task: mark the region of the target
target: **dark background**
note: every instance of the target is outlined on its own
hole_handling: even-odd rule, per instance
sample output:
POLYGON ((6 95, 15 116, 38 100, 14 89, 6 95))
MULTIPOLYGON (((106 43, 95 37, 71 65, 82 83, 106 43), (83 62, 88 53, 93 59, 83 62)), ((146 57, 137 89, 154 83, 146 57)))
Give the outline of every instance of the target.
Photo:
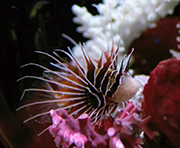
MULTIPOLYGON (((77 25, 72 22, 72 19, 74 16, 71 10, 72 5, 75 4, 82 6, 84 5, 90 8, 90 13, 97 14, 96 8, 92 7, 92 3, 99 3, 101 0, 90 0, 92 1, 84 0, 49 0, 47 4, 42 4, 41 8, 37 9, 37 11, 34 15, 30 17, 30 13, 31 14, 35 5, 38 5, 38 0, 6 0, 1 1, 1 5, 0 40, 0 95, 1 99, 0 106, 0 112, 3 108, 1 105, 7 104, 13 113, 19 105, 20 101, 19 100, 24 88, 28 87, 32 85, 32 80, 27 81, 15 82, 21 77, 27 75, 37 75, 42 76, 42 70, 38 68, 34 67, 20 68, 21 65, 28 63, 41 63, 38 54, 33 51, 37 50, 41 50, 50 53, 56 48, 60 49, 67 50, 67 46, 74 47, 68 40, 63 38, 61 34, 64 33, 70 36, 77 42, 81 41, 85 41, 81 34, 76 32, 77 25), (37 31, 40 27, 46 34, 41 34, 37 31), (39 41, 35 41, 35 37, 39 37, 39 41)), ((3 146, 0 142, 0 147, 4 147, 3 146)), ((2 120, 2 116, 0 119, 2 120)))
POLYGON ((12 103, 8 104, 13 108, 17 106, 13 103, 16 102, 22 92, 20 92, 19 87, 23 88, 23 85, 29 85, 27 84, 19 84, 15 81, 24 75, 34 73, 40 76, 42 71, 38 69, 31 68, 20 68, 21 65, 32 62, 39 63, 39 59, 38 54, 33 51, 38 50, 42 50, 51 53, 55 49, 60 49, 67 50, 67 46, 74 47, 67 39, 63 38, 61 34, 64 33, 70 36, 78 42, 81 41, 81 42, 85 41, 81 34, 76 32, 77 25, 72 22, 72 19, 74 16, 71 10, 71 6, 76 3, 81 6, 84 5, 92 9, 89 10, 94 14, 97 13, 96 8, 92 7, 92 3, 98 3, 101 1, 94 0, 90 1, 84 0, 74 1, 76 0, 52 0, 47 4, 45 4, 39 9, 34 17, 29 18, 30 12, 31 14, 33 7, 37 4, 38 0, 34 1, 27 0, 23 1, 18 0, 14 1, 4 1, 1 16, 2 14, 2 19, 0 27, 1 34, 0 39, 1 44, 0 49, 0 83, 4 96, 12 103), (45 35, 40 36, 41 34, 36 33, 39 28, 43 28, 46 33, 45 35), (38 44, 35 40, 35 35, 39 35, 40 40, 44 41, 45 43, 38 41, 38 44), (43 18, 43 21, 40 20, 40 17, 43 18))

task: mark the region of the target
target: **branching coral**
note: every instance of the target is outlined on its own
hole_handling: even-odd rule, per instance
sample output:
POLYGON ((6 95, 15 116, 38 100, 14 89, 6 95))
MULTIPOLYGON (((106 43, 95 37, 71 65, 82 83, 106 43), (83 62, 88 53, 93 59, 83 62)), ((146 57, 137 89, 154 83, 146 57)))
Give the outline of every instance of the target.
MULTIPOLYGON (((101 50, 107 50, 108 46, 112 46, 112 37, 114 41, 114 46, 117 46, 120 36, 120 30, 123 29, 121 38, 124 42, 121 42, 121 54, 125 51, 124 47, 127 48, 131 43, 134 39, 140 36, 142 31, 149 27, 153 27, 156 26, 155 22, 169 14, 172 14, 175 6, 180 2, 175 0, 170 1, 164 0, 133 0, 135 1, 129 0, 104 0, 103 3, 97 4, 99 5, 94 5, 97 9, 100 15, 93 15, 88 11, 86 7, 80 7, 76 5, 73 5, 72 10, 76 17, 72 20, 76 23, 80 24, 81 26, 77 28, 77 32, 83 33, 83 36, 91 39, 86 42, 87 50, 93 58, 98 59, 101 54, 101 50), (125 19, 123 20, 124 15, 125 19), (112 28, 111 26, 112 23, 112 28)), ((82 63, 81 53, 78 46, 74 46, 73 50, 75 54, 79 59, 82 63)))
MULTIPOLYGON (((107 133, 103 135, 99 134, 94 131, 93 126, 90 121, 90 118, 85 114, 74 120, 72 116, 68 116, 67 111, 63 110, 58 110, 58 114, 53 110, 49 111, 52 117, 53 124, 49 128, 49 130, 51 134, 55 139, 55 143, 58 148, 61 144, 63 148, 67 148, 73 146, 85 148, 102 148, 104 147, 109 148, 107 147, 114 148, 125 148, 123 147, 132 148, 139 148, 143 141, 140 137, 141 132, 144 131, 150 138, 151 139, 156 135, 159 133, 155 132, 154 132, 150 130, 147 126, 147 125, 151 119, 151 117, 149 116, 143 119, 141 119, 141 110, 139 106, 134 104, 133 102, 130 102, 126 107, 124 111, 120 112, 119 116, 114 120, 113 126, 107 129, 107 133)), ((104 126, 108 127, 105 125, 109 124, 109 120, 107 120, 108 122, 104 122, 104 126)))
POLYGON ((141 132, 143 131, 152 139, 157 132, 154 132, 150 130, 147 126, 147 125, 151 119, 151 117, 149 116, 142 120, 140 115, 141 111, 140 106, 136 105, 132 102, 131 102, 126 106, 125 110, 121 112, 114 122, 114 126, 111 128, 109 128, 107 133, 110 137, 110 146, 111 148, 118 147, 134 147, 132 148, 140 147, 139 143, 140 144, 144 143, 143 142, 143 141, 140 137, 141 132), (123 143, 121 142, 122 140, 123 142, 123 143), (118 146, 121 145, 123 146, 118 146))
POLYGON ((53 110, 51 110, 50 113, 52 118, 53 124, 49 128, 50 133, 55 139, 54 141, 57 147, 61 146, 61 144, 63 148, 67 148, 73 146, 73 145, 77 147, 84 148, 84 147, 89 148, 101 148, 105 147, 106 143, 103 138, 99 135, 93 130, 93 126, 90 121, 90 118, 85 114, 76 119, 75 120, 72 116, 68 116, 67 111, 63 110, 59 110, 58 113, 58 114, 53 110))

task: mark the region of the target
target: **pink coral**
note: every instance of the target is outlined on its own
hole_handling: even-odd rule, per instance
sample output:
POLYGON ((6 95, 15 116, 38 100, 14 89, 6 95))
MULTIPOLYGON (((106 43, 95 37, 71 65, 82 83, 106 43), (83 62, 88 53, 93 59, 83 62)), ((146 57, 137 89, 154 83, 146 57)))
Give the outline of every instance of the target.
POLYGON ((151 72, 149 81, 148 82, 145 87, 143 92, 144 96, 143 102, 143 106, 144 117, 151 115, 153 117, 149 126, 153 129, 159 130, 162 134, 161 135, 161 140, 159 141, 158 142, 155 138, 154 141, 155 145, 159 145, 156 147, 180 147, 179 138, 180 140, 180 85, 180 59, 176 58, 170 58, 172 59, 165 60, 159 63, 155 69, 151 72), (172 141, 167 143, 168 139, 172 141), (166 134, 167 138, 163 138, 166 134), (172 142, 173 143, 174 146, 172 146, 172 142))
POLYGON ((53 110, 51 110, 50 113, 52 118, 53 124, 49 128, 50 133, 55 139, 54 141, 57 147, 61 146, 61 144, 63 148, 67 148, 73 146, 73 145, 79 148, 79 147, 82 148, 86 147, 87 148, 101 148, 105 147, 106 143, 103 138, 99 135, 93 130, 93 126, 90 122, 90 120, 87 114, 83 114, 83 115, 76 119, 75 120, 72 116, 68 116, 67 111, 65 110, 60 110, 59 109, 58 114, 53 110))
POLYGON ((142 144, 143 143, 142 139, 138 136, 136 135, 140 135, 141 131, 143 130, 148 136, 152 138, 156 132, 151 131, 146 125, 148 124, 151 119, 151 117, 149 116, 142 120, 140 115, 141 111, 140 106, 136 105, 132 102, 130 102, 126 107, 124 111, 120 113, 118 117, 115 119, 113 127, 108 129, 108 132, 107 132, 110 137, 110 147, 113 148, 117 147, 118 144, 119 146, 119 148, 125 148, 123 147, 129 148, 133 147, 134 148, 138 148, 141 146, 138 144, 142 144), (123 142, 123 143, 121 142, 122 140, 123 142))
POLYGON ((142 130, 152 139, 156 133, 152 131, 146 126, 151 119, 150 115, 143 119, 141 119, 141 111, 140 107, 132 102, 130 102, 126 107, 124 111, 121 111, 118 117, 114 120, 109 120, 112 118, 108 118, 102 122, 101 126, 105 127, 103 132, 103 127, 100 131, 95 132, 94 128, 90 121, 90 119, 86 113, 76 119, 71 116, 69 116, 65 110, 59 110, 57 114, 54 110, 50 111, 53 123, 49 128, 50 133, 55 139, 54 141, 57 147, 61 146, 64 148, 68 148, 74 146, 74 147, 91 148, 109 148, 107 147, 114 148, 140 148, 143 141, 139 136, 142 130), (102 136, 96 132, 102 133, 106 133, 102 136))

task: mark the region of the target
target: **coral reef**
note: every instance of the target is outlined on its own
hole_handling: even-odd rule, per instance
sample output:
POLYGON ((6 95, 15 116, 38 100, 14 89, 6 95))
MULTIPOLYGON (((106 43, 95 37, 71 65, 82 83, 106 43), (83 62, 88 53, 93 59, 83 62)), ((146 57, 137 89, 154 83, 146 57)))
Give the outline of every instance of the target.
POLYGON ((144 117, 149 116, 153 117, 149 125, 149 127, 153 130, 157 130, 162 134, 160 138, 162 139, 158 141, 155 140, 153 141, 157 147, 173 147, 171 143, 172 142, 174 146, 176 147, 180 147, 179 138, 180 140, 180 85, 180 59, 178 58, 170 58, 172 59, 165 60, 160 62, 156 67, 150 74, 150 78, 143 91, 144 97, 142 104, 143 111, 144 115, 144 117), (168 138, 171 142, 167 143, 165 143, 168 138), (162 137, 167 136, 167 139, 162 137))
MULTIPOLYGON (((92 57, 96 59, 100 59, 101 52, 111 48, 112 44, 112 37, 113 39, 113 46, 117 47, 120 37, 120 31, 121 33, 121 52, 120 57, 124 54, 126 48, 130 45, 133 40, 141 35, 141 32, 150 27, 151 28, 156 26, 155 22, 169 14, 172 14, 175 6, 179 3, 179 1, 153 0, 149 0, 145 1, 141 0, 137 0, 133 1, 129 0, 104 0, 103 3, 97 4, 99 5, 94 5, 97 9, 100 15, 93 15, 88 11, 86 7, 80 7, 74 4, 71 11, 77 16, 72 20, 76 23, 82 25, 76 29, 78 32, 83 33, 83 36, 90 39, 86 43, 87 50, 92 57), (124 30, 121 32, 120 30, 124 30)), ((72 49, 78 59, 83 63, 82 55, 81 50, 78 49, 81 48, 77 45, 72 49)))
MULTIPOLYGON (((30 86, 37 87, 33 80, 15 83, 17 79, 25 75, 42 75, 42 70, 37 69, 33 66, 26 69, 19 69, 20 65, 27 63, 40 63, 49 68, 49 59, 43 58, 43 62, 34 52, 36 45, 36 50, 42 50, 50 54, 52 49, 57 48, 65 50, 67 46, 72 46, 67 43, 60 37, 62 32, 67 34, 76 39, 76 41, 83 41, 78 36, 74 29, 76 25, 71 22, 73 15, 68 10, 75 1, 42 1, 20 1, 22 2, 9 0, 4 2, 2 11, 4 16, 2 25, 3 31, 0 62, 2 70, 1 79, 0 97, 1 101, 1 136, 0 140, 5 147, 31 148, 34 147, 48 147, 55 148, 53 138, 49 133, 42 130, 49 126, 49 115, 41 117, 23 124, 23 121, 40 111, 43 113, 44 106, 34 105, 35 110, 29 108, 16 112, 16 108, 20 106, 19 97, 23 90, 30 86), (27 14, 32 14, 34 8, 39 10, 35 12, 33 16, 29 19, 27 14), (42 3, 43 9, 36 7, 37 3, 42 3), (41 132, 43 134, 36 136, 41 132)), ((109 117, 97 125, 93 126, 90 122, 89 116, 85 115, 75 119, 70 116, 64 111, 55 112, 51 110, 51 115, 53 119, 53 125, 49 128, 52 135, 54 136, 56 145, 66 147, 121 147, 139 147, 142 142, 140 131, 145 129, 141 127, 146 127, 145 141, 145 147, 163 147, 157 145, 157 139, 166 136, 165 141, 168 139, 172 145, 178 145, 178 126, 174 126, 179 121, 177 117, 179 116, 178 107, 179 102, 175 98, 170 100, 166 97, 160 101, 159 98, 155 98, 150 105, 152 109, 147 109, 146 104, 151 98, 147 96, 151 88, 151 83, 146 92, 147 101, 143 100, 145 116, 141 119, 141 112, 137 106, 130 104, 128 111, 122 111, 118 117, 109 117), (156 118, 155 110, 157 106, 158 111, 162 109, 161 105, 168 104, 167 112, 170 113, 162 119, 158 114, 156 118), (153 113, 153 117, 148 116, 149 110, 153 113), (123 122, 121 126, 116 126, 119 121, 123 122), (146 125, 142 121, 151 122, 146 125), (152 132, 157 129, 159 132, 152 132), (70 140, 67 138, 70 134, 70 140), (134 129, 131 131, 131 126, 134 129), (150 127, 150 132, 147 131, 150 127), (149 121, 152 117, 154 119, 149 121), (136 109, 130 109, 131 107, 136 109)), ((75 5, 72 8, 75 15, 74 22, 83 25, 78 28, 78 32, 83 33, 84 37, 91 38, 86 43, 87 50, 94 58, 98 58, 102 50, 107 50, 111 48, 112 44, 112 36, 114 40, 113 45, 118 46, 120 30, 122 30, 121 52, 120 56, 124 54, 126 47, 136 38, 140 35, 142 31, 148 27, 154 27, 157 20, 172 12, 179 0, 126 0, 127 4, 122 0, 104 0, 102 4, 94 5, 101 14, 95 16, 90 14, 86 8, 75 5), (123 22, 123 15, 125 18, 123 22)), ((48 95, 40 93, 35 93, 30 99, 31 102, 41 99, 46 99, 48 95)), ((162 36, 170 43, 175 41, 174 36, 169 34, 165 36, 166 32, 161 32, 162 36)), ((170 88, 166 92, 170 91, 178 96, 177 87, 172 87, 170 80, 169 84, 170 88)), ((88 6, 87 3, 93 3, 91 1, 80 0, 76 3, 88 6)), ((79 53, 78 46, 73 49, 78 58, 83 57, 79 53)), ((171 50, 174 57, 180 57, 179 53, 171 50)), ((143 44, 145 53, 147 56, 147 44, 143 44)), ((174 29, 165 24, 170 31, 171 33, 174 29)), ((151 56, 149 61, 155 60, 155 56, 151 56)), ((180 43, 180 38, 178 37, 175 39, 180 43)), ((180 29, 180 23, 175 26, 180 29)), ((157 38, 154 43, 159 43, 157 38)), ((175 74, 170 69, 169 73, 175 74)), ((54 99, 52 94, 49 99, 54 99)), ((48 109, 45 104, 45 106, 48 111, 53 108, 48 109)), ((163 42, 163 46, 167 47, 163 42)), ((139 47, 134 50, 137 51, 139 47)), ((163 29, 166 27, 160 27, 163 29)), ((176 43, 171 44, 176 45, 176 43)))
POLYGON ((140 137, 141 132, 143 131, 152 139, 156 133, 152 131, 146 126, 151 119, 150 115, 142 120, 140 115, 141 111, 140 106, 136 105, 132 102, 130 102, 126 107, 124 111, 121 111, 117 118, 116 118, 112 127, 108 129, 107 133, 110 138, 110 148, 121 147, 120 144, 123 147, 129 148, 130 147, 136 148, 140 147, 140 144, 143 144, 143 140, 140 137))
POLYGON ((54 142, 58 148, 61 144, 63 148, 67 148, 73 146, 84 148, 84 147, 89 148, 102 148, 106 146, 106 143, 103 138, 94 131, 93 126, 90 121, 90 119, 87 114, 83 114, 83 115, 76 119, 75 120, 72 116, 68 116, 67 111, 65 110, 60 110, 59 109, 58 114, 53 110, 51 110, 50 113, 52 117, 53 124, 49 128, 50 134, 55 138, 54 142))
POLYGON ((116 147, 121 148, 125 147, 128 148, 141 148, 140 144, 143 144, 143 139, 139 137, 143 130, 151 139, 158 133, 151 130, 146 126, 151 119, 150 115, 143 119, 141 119, 141 111, 140 106, 136 105, 131 101, 126 107, 124 111, 121 111, 115 120, 111 120, 111 125, 109 120, 105 120, 100 126, 107 127, 100 131, 95 131, 93 126, 90 121, 90 119, 86 113, 76 119, 75 120, 72 116, 68 116, 67 111, 63 110, 59 110, 57 114, 54 110, 49 111, 52 117, 53 124, 49 128, 50 133, 55 139, 54 141, 57 147, 61 146, 64 148, 68 148, 72 146, 80 147, 84 148, 101 148, 105 147, 116 148, 116 147), (101 134, 105 132, 107 134, 101 134))

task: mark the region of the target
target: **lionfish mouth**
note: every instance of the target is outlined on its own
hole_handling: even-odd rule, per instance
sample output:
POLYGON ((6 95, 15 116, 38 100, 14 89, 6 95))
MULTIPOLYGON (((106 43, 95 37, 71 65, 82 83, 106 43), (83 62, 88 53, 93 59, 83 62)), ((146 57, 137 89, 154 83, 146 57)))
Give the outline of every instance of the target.
POLYGON ((28 120, 33 120, 49 113, 50 109, 54 109, 56 111, 63 109, 67 110, 69 114, 74 116, 75 118, 79 116, 84 113, 88 114, 93 124, 96 124, 98 120, 100 120, 110 115, 116 111, 119 105, 127 101, 133 97, 141 86, 139 82, 138 82, 132 77, 128 73, 129 62, 133 51, 126 57, 126 54, 122 59, 119 67, 117 62, 118 60, 119 48, 115 49, 113 47, 109 51, 103 52, 99 60, 94 60, 86 53, 85 46, 80 45, 85 63, 86 67, 83 67, 73 54, 69 48, 69 53, 62 50, 55 50, 54 53, 59 52, 66 54, 71 60, 71 62, 66 61, 61 58, 59 59, 47 53, 40 51, 36 51, 37 53, 45 55, 55 60, 56 64, 52 63, 50 64, 59 69, 55 71, 38 64, 32 63, 27 64, 22 67, 31 65, 41 67, 44 71, 44 77, 28 76, 23 77, 18 80, 21 80, 27 78, 31 78, 39 80, 43 82, 43 88, 33 88, 25 89, 22 95, 21 99, 23 98, 26 92, 35 92, 36 96, 39 93, 43 99, 39 99, 32 103, 26 104, 22 106, 17 109, 18 110, 25 108, 29 108, 37 105, 46 106, 46 111, 38 109, 38 114, 31 115, 31 117, 24 121, 24 123, 30 121, 28 120), (126 59, 126 62, 123 61, 126 59))

